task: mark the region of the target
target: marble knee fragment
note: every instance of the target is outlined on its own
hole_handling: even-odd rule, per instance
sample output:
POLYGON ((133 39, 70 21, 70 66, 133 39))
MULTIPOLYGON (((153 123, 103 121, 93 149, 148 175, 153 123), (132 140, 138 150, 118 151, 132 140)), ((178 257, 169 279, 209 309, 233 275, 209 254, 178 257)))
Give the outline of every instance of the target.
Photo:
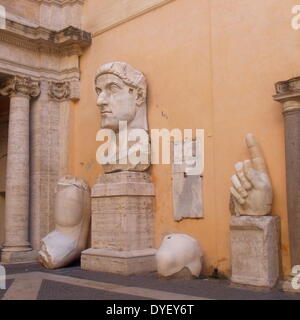
POLYGON ((63 267, 68 265, 80 257, 81 251, 85 249, 86 247, 90 221, 90 191, 88 186, 83 180, 70 176, 65 176, 58 181, 55 202, 55 210, 54 214, 55 224, 55 229, 41 240, 41 249, 39 252, 39 260, 43 266, 49 269, 53 269, 63 267))

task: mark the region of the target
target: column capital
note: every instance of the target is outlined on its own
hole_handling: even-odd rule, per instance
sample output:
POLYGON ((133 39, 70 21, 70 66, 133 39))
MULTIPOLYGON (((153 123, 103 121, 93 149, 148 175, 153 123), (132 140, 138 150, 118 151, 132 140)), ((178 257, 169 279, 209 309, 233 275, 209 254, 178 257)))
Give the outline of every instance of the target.
POLYGON ((40 94, 40 90, 39 83, 40 82, 34 81, 29 77, 27 77, 15 76, 15 77, 7 79, 5 84, 3 88, 0 89, 0 94, 6 96, 16 96, 20 95, 21 96, 36 97, 40 94))
POLYGON ((70 86, 70 82, 66 81, 62 81, 56 82, 53 81, 49 82, 48 94, 51 99, 61 102, 62 101, 67 100, 70 98, 71 92, 70 86))
POLYGON ((300 111, 300 77, 296 77, 285 81, 281 81, 276 83, 275 86, 276 91, 276 95, 273 96, 274 100, 282 103, 283 105, 283 114, 286 114, 287 112, 296 111, 300 111))

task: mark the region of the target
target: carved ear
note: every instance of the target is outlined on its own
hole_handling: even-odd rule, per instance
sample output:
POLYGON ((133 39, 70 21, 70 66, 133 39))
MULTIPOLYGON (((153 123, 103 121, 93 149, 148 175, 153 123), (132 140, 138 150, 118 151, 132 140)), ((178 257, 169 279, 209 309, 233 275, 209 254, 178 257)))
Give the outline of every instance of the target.
POLYGON ((143 90, 139 88, 138 90, 137 88, 137 93, 135 94, 137 94, 136 99, 137 103, 136 101, 137 106, 141 106, 145 100, 145 96, 143 90))

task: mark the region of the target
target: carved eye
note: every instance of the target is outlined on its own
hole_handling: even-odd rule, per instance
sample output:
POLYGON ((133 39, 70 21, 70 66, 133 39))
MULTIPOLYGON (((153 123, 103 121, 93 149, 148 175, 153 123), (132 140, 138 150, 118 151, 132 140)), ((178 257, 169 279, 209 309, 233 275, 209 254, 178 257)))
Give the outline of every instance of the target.
POLYGON ((118 85, 114 83, 113 82, 110 86, 110 90, 113 92, 116 92, 120 89, 118 85))
POLYGON ((99 96, 102 91, 100 88, 96 88, 96 94, 99 96))

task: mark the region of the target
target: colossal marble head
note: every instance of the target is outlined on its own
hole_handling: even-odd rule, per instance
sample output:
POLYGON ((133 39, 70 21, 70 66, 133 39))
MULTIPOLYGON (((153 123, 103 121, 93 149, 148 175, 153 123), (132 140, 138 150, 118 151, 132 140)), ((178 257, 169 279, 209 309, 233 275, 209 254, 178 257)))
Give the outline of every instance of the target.
POLYGON ((129 129, 137 128, 141 129, 148 130, 146 110, 146 101, 147 85, 145 77, 142 73, 126 63, 122 62, 113 62, 102 65, 96 72, 95 85, 97 96, 97 104, 100 110, 101 116, 101 127, 111 129, 118 133, 119 125, 119 121, 126 121, 129 129))

